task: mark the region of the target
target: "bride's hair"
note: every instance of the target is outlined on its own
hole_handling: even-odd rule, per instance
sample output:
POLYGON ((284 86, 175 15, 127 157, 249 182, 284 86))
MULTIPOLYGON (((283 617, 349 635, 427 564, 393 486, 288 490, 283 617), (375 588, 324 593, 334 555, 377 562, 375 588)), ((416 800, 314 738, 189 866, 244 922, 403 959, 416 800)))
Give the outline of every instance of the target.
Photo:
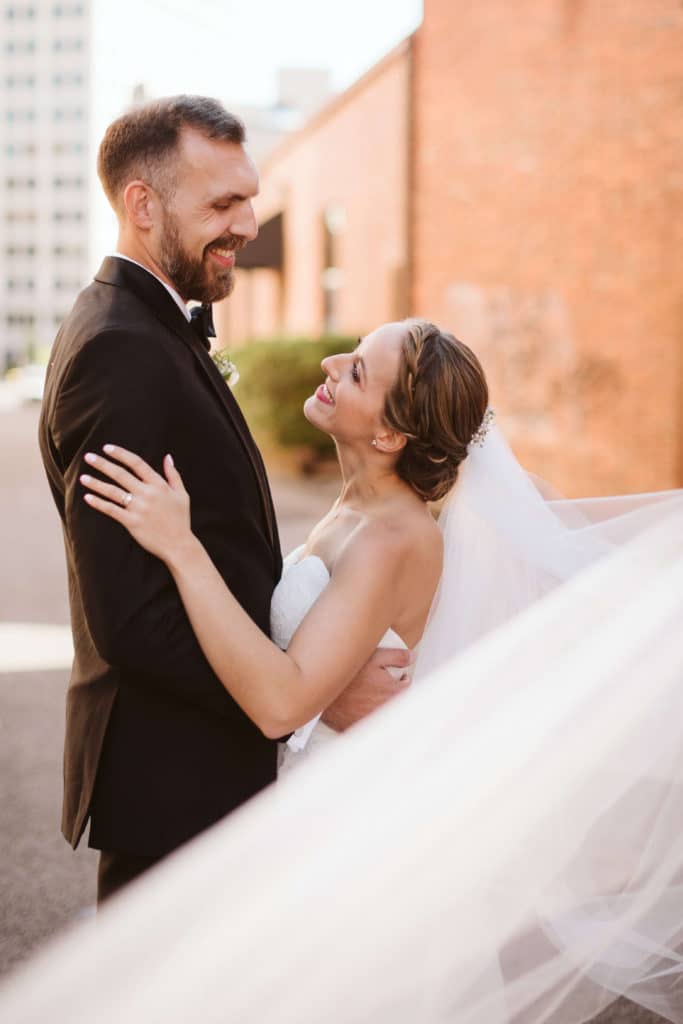
POLYGON ((384 419, 389 426, 407 437, 407 443, 398 459, 396 471, 425 501, 435 501, 444 497, 456 480, 459 466, 468 454, 468 446, 482 424, 488 404, 488 386, 479 360, 465 344, 430 322, 417 319, 404 320, 405 329, 398 378, 385 397, 384 419))

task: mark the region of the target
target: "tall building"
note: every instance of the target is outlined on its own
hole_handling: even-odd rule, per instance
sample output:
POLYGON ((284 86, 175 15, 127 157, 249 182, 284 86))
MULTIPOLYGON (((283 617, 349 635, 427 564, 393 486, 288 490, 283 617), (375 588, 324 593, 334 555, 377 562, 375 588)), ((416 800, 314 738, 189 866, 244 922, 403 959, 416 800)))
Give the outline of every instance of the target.
POLYGON ((89 0, 8 0, 0 10, 0 125, 0 369, 14 360, 25 359, 52 342, 57 327, 89 275, 88 249, 90 172, 91 155, 89 151, 91 18, 89 0))

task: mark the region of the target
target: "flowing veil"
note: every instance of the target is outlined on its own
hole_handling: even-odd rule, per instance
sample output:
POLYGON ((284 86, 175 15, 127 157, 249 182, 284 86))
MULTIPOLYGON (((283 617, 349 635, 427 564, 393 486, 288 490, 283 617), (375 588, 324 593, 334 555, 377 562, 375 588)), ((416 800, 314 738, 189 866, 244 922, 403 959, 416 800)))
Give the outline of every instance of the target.
POLYGON ((54 1019, 79 1024, 219 1022, 377 1024, 580 1024, 621 992, 672 1021, 683 1023, 683 498, 679 493, 583 503, 545 499, 493 429, 467 462, 443 514, 446 568, 416 665, 416 682, 406 693, 322 751, 310 769, 294 772, 152 871, 109 905, 95 922, 81 925, 19 972, 0 990, 0 1018, 18 1024, 54 1019))
POLYGON ((449 658, 512 617, 581 570, 643 532, 649 526, 683 510, 683 490, 592 499, 564 499, 547 495, 549 486, 521 468, 498 427, 492 424, 478 445, 471 445, 469 457, 462 464, 459 477, 438 518, 444 535, 444 569, 440 586, 421 645, 415 671, 416 679, 429 673, 449 658))

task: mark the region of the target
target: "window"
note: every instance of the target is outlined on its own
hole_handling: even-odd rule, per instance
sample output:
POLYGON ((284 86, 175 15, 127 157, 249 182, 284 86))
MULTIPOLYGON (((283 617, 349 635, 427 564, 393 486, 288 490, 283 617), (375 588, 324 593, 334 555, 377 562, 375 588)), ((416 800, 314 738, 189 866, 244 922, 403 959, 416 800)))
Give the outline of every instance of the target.
POLYGON ((10 6, 5 9, 5 18, 8 20, 31 20, 35 18, 36 12, 35 7, 28 5, 22 6, 10 6))
POLYGON ((79 72, 61 72, 53 74, 52 78, 52 83, 56 86, 81 86, 84 82, 84 75, 79 72))
POLYGON ((24 143, 7 143, 4 147, 5 154, 9 156, 35 156, 37 152, 37 147, 35 143, 29 142, 24 143))
POLYGON ((56 188, 69 188, 80 189, 84 187, 85 183, 83 178, 79 176, 74 177, 57 177, 53 178, 53 186, 56 188))
POLYGON ((31 54, 36 52, 36 42, 32 39, 28 39, 26 40, 10 40, 5 43, 5 51, 9 54, 31 54))
POLYGON ((84 113, 83 109, 79 108, 73 108, 69 109, 61 108, 55 108, 53 111, 53 119, 56 121, 78 121, 83 119, 84 113))
POLYGON ((25 313, 11 313, 5 316, 5 320, 8 326, 33 326, 35 322, 35 317, 33 314, 25 313))
POLYGON ((36 114, 35 110, 28 108, 15 110, 11 109, 6 110, 5 115, 6 120, 10 122, 33 122, 36 118, 36 114))
POLYGON ((7 278, 7 289, 10 291, 33 291, 35 287, 35 281, 31 278, 25 278, 21 279, 15 278, 7 278))
POLYGON ((82 259, 85 255, 85 249, 82 245, 73 244, 69 245, 65 244, 57 244, 52 247, 52 255, 59 258, 78 259, 82 259))
POLYGON ((7 223, 14 224, 22 224, 35 223, 37 219, 36 211, 32 210, 7 210, 5 213, 5 219, 7 223))
POLYGON ((338 299, 339 291, 343 283, 343 272, 338 266, 338 238, 344 231, 346 224, 346 210, 340 205, 329 205, 323 213, 323 270, 321 276, 321 282, 323 293, 324 319, 325 331, 332 333, 338 330, 338 299))
POLYGON ((53 52, 77 52, 82 50, 83 46, 83 39, 79 37, 71 37, 73 38, 57 39, 53 42, 53 52))
POLYGON ((53 143, 52 148, 53 155, 80 154, 84 152, 84 144, 80 141, 62 141, 53 143))
POLYGON ((5 184, 8 189, 23 189, 21 188, 30 189, 34 189, 36 185, 36 180, 32 177, 22 178, 10 177, 5 179, 5 184))
POLYGON ((19 257, 26 256, 31 257, 35 256, 36 250, 35 245, 7 245, 5 248, 5 254, 9 257, 19 257))
POLYGON ((83 211, 77 210, 72 211, 54 211, 53 216, 53 220, 58 223, 81 222, 84 220, 84 216, 83 211))
POLYGON ((55 4, 53 8, 53 15, 58 18, 64 16, 82 16, 84 13, 84 4, 76 3, 74 4, 55 4))
POLYGON ((53 282, 54 289, 58 291, 74 293, 79 291, 81 287, 81 281, 72 278, 70 279, 55 278, 53 282))
POLYGON ((36 79, 35 75, 29 74, 27 75, 15 74, 5 76, 5 84, 7 88, 24 87, 34 87, 36 84, 36 79))

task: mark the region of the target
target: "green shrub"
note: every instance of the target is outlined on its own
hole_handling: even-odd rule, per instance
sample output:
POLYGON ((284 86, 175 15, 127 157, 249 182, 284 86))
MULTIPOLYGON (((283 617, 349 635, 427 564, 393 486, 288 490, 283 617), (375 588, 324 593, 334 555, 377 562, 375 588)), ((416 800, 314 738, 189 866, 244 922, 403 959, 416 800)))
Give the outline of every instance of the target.
POLYGON ((304 460, 312 456, 314 461, 333 454, 334 446, 329 436, 313 428, 303 415, 303 403, 325 379, 320 364, 324 356, 352 350, 358 342, 350 337, 324 337, 319 339, 294 339, 257 341, 231 351, 230 355, 238 369, 240 376, 235 393, 249 424, 261 444, 288 449, 301 449, 304 460))

